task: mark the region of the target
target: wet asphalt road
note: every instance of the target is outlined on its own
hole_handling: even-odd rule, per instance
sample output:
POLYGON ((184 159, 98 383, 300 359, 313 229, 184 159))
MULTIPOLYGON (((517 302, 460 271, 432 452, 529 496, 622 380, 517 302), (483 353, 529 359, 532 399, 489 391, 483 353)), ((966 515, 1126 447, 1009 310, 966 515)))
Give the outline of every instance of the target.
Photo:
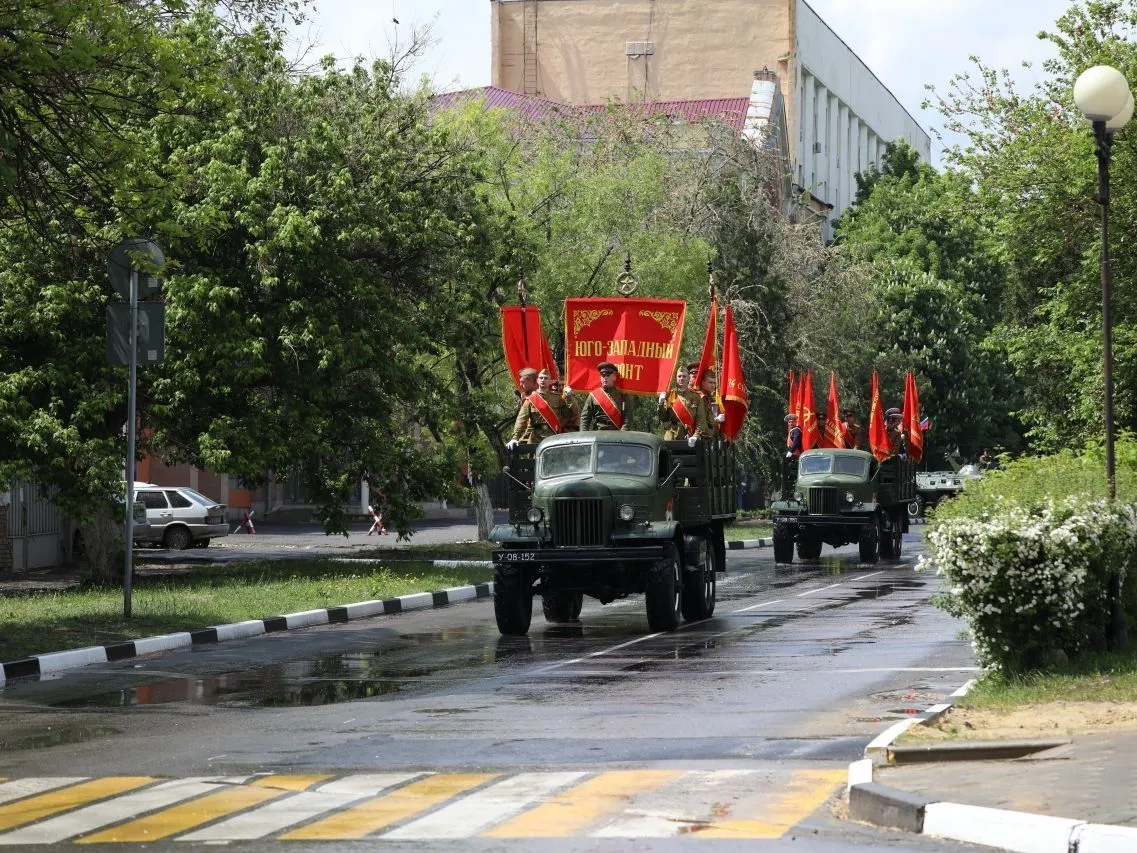
MULTIPOLYGON (((648 634, 641 596, 604 607, 587 601, 579 626, 549 626, 537 613, 529 638, 499 638, 489 601, 261 637, 74 671, 53 679, 14 683, 0 690, 1 773, 10 779, 69 777, 245 778, 258 772, 313 788, 389 774, 404 782, 424 773, 474 793, 466 813, 445 796, 421 803, 387 837, 350 842, 335 833, 279 843, 280 831, 242 842, 232 824, 210 822, 199 840, 245 849, 335 850, 362 845, 414 849, 688 850, 694 848, 796 850, 959 850, 963 847, 840 821, 839 795, 847 766, 888 723, 940 700, 974 674, 970 649, 955 622, 929 604, 939 579, 912 570, 920 536, 911 534, 902 561, 859 566, 854 548, 827 551, 820 562, 775 568, 769 548, 730 553, 714 617, 662 634, 648 634), (607 824, 572 816, 594 800, 557 804, 557 792, 582 782, 604 790, 594 803, 623 803, 607 824), (445 827, 482 819, 496 807, 511 820, 447 839, 445 827), (499 779, 526 802, 525 810, 493 799, 499 779), (706 839, 720 817, 732 828, 734 841, 706 839), (569 828, 558 839, 533 837, 562 819, 569 828)), ((150 840, 147 849, 191 850, 195 843, 150 840)))

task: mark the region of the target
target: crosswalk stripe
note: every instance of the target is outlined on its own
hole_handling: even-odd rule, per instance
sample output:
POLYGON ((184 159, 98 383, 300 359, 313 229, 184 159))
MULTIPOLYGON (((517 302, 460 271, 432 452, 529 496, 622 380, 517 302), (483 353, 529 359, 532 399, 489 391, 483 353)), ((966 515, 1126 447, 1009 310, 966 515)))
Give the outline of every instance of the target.
POLYGON ((0 785, 0 804, 75 784, 85 781, 88 777, 42 777, 7 781, 0 785))
POLYGON ((330 774, 322 774, 320 775, 268 775, 257 778, 249 783, 254 786, 289 791, 305 791, 315 783, 324 781, 332 778, 330 774))
POLYGON ((488 837, 506 838, 529 837, 565 837, 578 834, 607 814, 617 811, 634 795, 655 790, 684 775, 681 771, 611 771, 584 782, 558 795, 550 800, 482 834, 488 837))
MULTIPOLYGON (((0 830, 8 829, 40 819, 144 786, 154 781, 151 777, 109 777, 87 781, 0 806, 0 830)), ((0 843, 7 843, 4 836, 0 835, 0 843)))
POLYGON ((749 838, 774 839, 779 838, 789 829, 820 806, 846 778, 847 770, 812 770, 793 772, 789 789, 783 791, 771 808, 767 810, 768 819, 740 819, 718 822, 698 831, 695 837, 704 838, 749 838))
POLYGON ((375 798, 317 822, 285 834, 280 838, 288 840, 344 839, 361 838, 441 803, 461 793, 496 778, 495 774, 440 774, 419 780, 385 795, 375 798))
POLYGON ((217 779, 191 778, 167 782, 79 809, 17 830, 0 837, 0 842, 7 845, 56 843, 134 817, 140 813, 169 805, 216 789, 220 786, 217 779))
POLYGON ((337 811, 366 796, 375 796, 382 790, 408 781, 422 774, 417 773, 364 774, 319 786, 316 790, 298 793, 294 796, 274 801, 189 834, 180 836, 177 841, 222 841, 258 839, 312 819, 326 812, 337 811))
POLYGON ((465 838, 514 815, 557 790, 575 782, 587 774, 580 772, 559 772, 555 773, 523 773, 479 791, 399 828, 383 834, 384 839, 422 839, 465 838))
POLYGON ((220 818, 289 794, 288 790, 246 785, 214 792, 193 800, 176 805, 81 839, 78 843, 127 842, 154 841, 172 836, 220 818))
POLYGON ((768 788, 773 780, 769 772, 740 769, 710 771, 689 771, 682 779, 682 796, 677 799, 673 796, 654 801, 650 796, 638 798, 613 819, 589 833, 589 837, 639 838, 669 838, 696 832, 721 817, 742 792, 754 790, 756 783, 761 789, 768 788))

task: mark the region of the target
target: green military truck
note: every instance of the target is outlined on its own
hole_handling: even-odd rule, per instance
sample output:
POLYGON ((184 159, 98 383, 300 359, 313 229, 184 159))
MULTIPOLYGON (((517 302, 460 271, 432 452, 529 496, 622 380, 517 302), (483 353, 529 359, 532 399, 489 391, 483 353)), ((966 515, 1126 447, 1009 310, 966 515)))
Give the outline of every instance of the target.
POLYGON ((571 432, 547 438, 537 446, 523 444, 511 451, 505 471, 509 485, 509 524, 498 525, 489 537, 500 546, 493 551, 495 616, 502 635, 525 635, 530 628, 534 595, 541 595, 545 619, 555 624, 577 620, 585 594, 605 603, 643 592, 651 631, 673 630, 681 621, 709 618, 715 608, 716 572, 725 571, 724 522, 736 516, 737 480, 733 448, 720 440, 700 440, 691 448, 686 441, 667 441, 648 433, 629 431, 571 432))
POLYGON ((908 531, 907 505, 916 498, 916 469, 913 461, 893 456, 880 463, 866 451, 828 448, 805 451, 796 459, 796 471, 784 477, 783 498, 772 505, 774 528, 773 539, 775 562, 792 563, 795 542, 799 559, 818 559, 823 543, 838 547, 857 541, 861 562, 874 563, 880 558, 898 558, 901 553, 903 533, 908 531))

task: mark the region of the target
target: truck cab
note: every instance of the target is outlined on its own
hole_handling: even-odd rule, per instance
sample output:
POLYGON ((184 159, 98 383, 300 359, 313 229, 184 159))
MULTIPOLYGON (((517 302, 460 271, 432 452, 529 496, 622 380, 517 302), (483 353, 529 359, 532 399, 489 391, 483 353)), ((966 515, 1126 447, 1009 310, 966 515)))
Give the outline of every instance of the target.
POLYGON ((510 484, 510 523, 496 527, 489 537, 501 546, 493 551, 496 617, 502 634, 524 634, 529 630, 533 595, 541 594, 546 620, 555 623, 577 620, 585 594, 605 603, 637 593, 645 593, 649 626, 653 631, 675 629, 681 615, 686 619, 705 618, 714 611, 716 574, 724 568, 723 520, 734 517, 736 496, 733 450, 721 441, 667 442, 650 433, 627 431, 572 432, 547 438, 537 446, 521 445, 513 451, 504 470, 510 484))

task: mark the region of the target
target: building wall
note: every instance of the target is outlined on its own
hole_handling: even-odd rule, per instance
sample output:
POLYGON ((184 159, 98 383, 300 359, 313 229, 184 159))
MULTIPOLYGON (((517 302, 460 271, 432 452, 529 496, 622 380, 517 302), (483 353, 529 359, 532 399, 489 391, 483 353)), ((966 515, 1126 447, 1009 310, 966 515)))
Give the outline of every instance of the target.
POLYGON ((848 206, 855 192, 854 174, 879 161, 886 142, 904 138, 926 161, 930 159, 930 137, 879 80, 803 0, 492 0, 491 35, 491 83, 498 87, 574 104, 742 97, 750 92, 754 73, 764 68, 776 73, 785 103, 795 184, 833 207, 833 218, 848 206))

